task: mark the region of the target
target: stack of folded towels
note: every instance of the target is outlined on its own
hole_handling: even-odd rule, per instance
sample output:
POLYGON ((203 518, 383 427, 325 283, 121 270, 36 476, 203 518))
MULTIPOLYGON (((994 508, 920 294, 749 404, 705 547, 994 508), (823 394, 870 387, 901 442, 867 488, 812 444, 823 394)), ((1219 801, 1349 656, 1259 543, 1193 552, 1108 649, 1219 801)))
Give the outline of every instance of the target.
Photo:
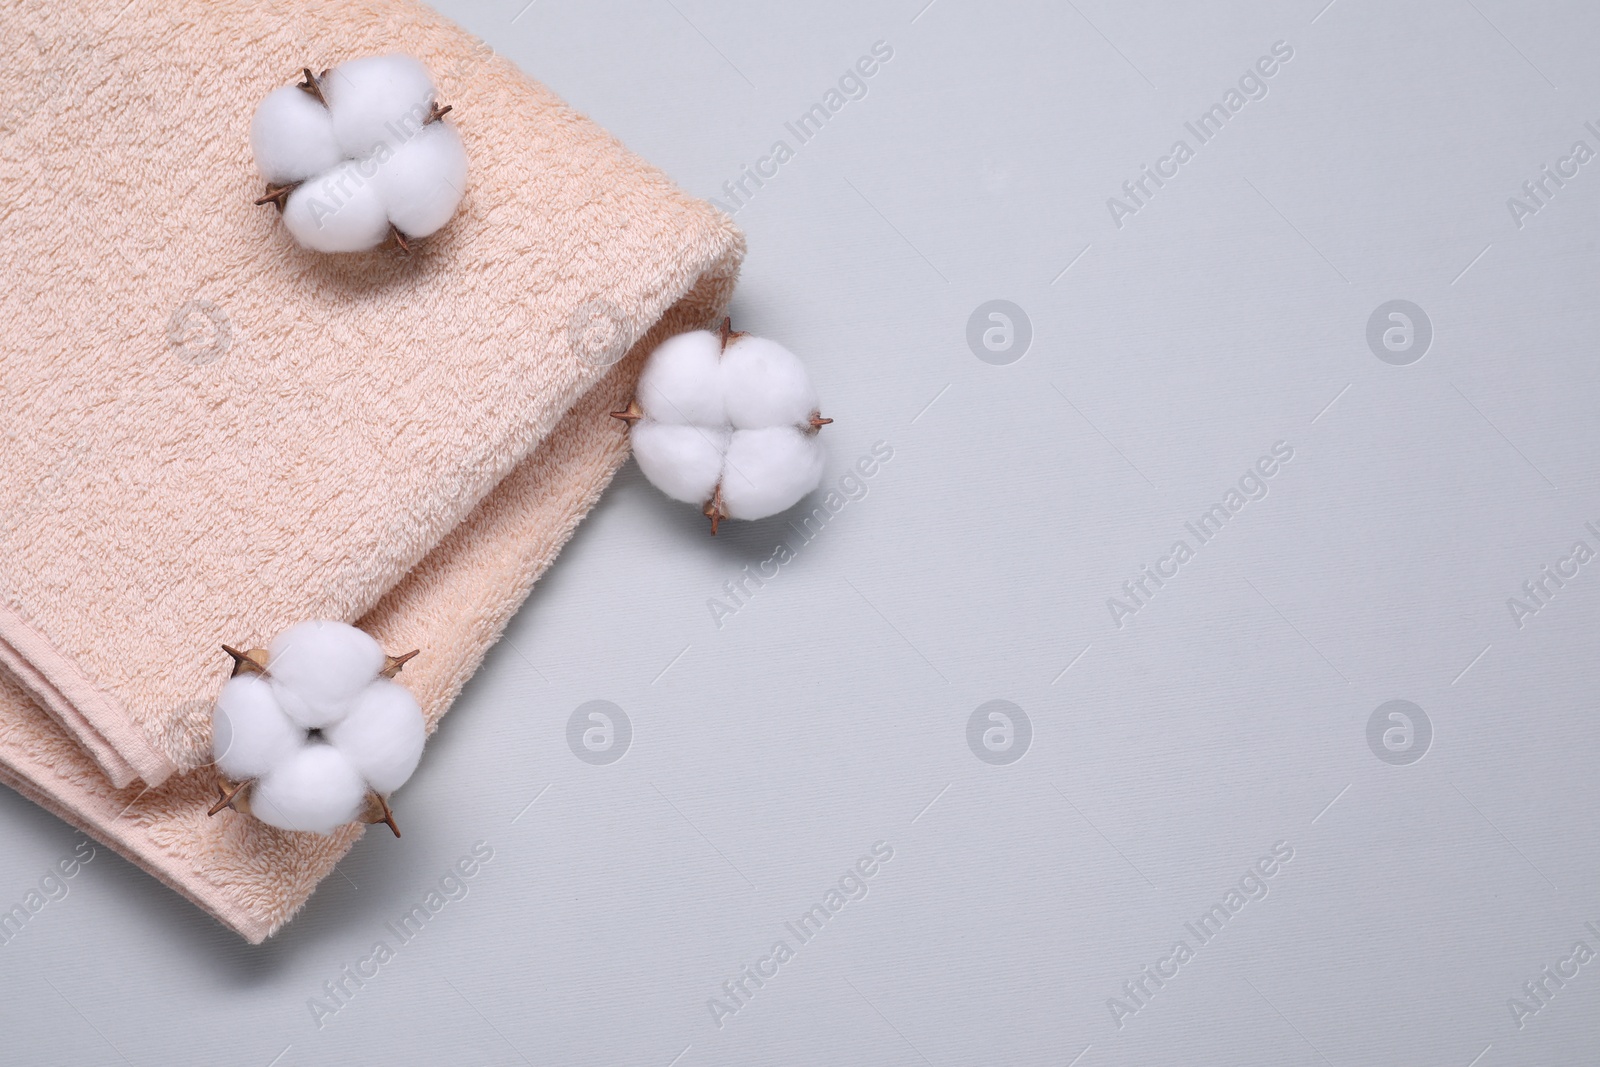
POLYGON ((0 322, 0 780, 128 857, 254 943, 288 920, 364 830, 354 825, 327 837, 281 831, 231 811, 207 818, 218 785, 211 752, 211 706, 232 665, 219 644, 254 647, 307 618, 347 619, 391 651, 421 650, 402 675, 433 727, 625 457, 626 440, 606 414, 629 400, 643 355, 668 335, 713 324, 725 312, 744 246, 736 228, 461 30, 410 0, 92 4, 3 0, 0 27, 21 101, 0 123, 0 322), (248 146, 255 104, 306 66, 320 70, 356 56, 399 51, 416 56, 433 74, 469 157, 468 188, 454 219, 405 257, 392 247, 335 257, 300 249, 271 208, 251 206, 263 189, 248 146))

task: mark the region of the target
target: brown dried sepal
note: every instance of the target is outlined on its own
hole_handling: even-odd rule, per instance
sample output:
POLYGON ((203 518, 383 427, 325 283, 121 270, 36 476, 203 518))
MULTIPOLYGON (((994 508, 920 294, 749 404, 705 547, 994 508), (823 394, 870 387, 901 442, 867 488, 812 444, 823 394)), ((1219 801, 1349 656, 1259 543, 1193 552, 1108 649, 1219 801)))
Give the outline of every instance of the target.
POLYGON ((270 183, 267 184, 265 193, 254 201, 255 205, 259 206, 271 203, 275 205, 280 214, 284 211, 286 202, 291 193, 303 183, 300 182, 292 182, 279 186, 275 186, 270 183))
POLYGON ((644 417, 644 412, 636 399, 631 399, 625 409, 610 412, 610 417, 620 420, 630 426, 635 422, 644 417))
MULTIPOLYGON (((215 816, 229 807, 244 815, 252 815, 249 800, 250 790, 254 783, 254 779, 236 783, 219 774, 218 779, 219 798, 208 811, 208 816, 215 816)), ((386 824, 397 839, 401 836, 394 814, 384 797, 371 790, 366 797, 359 821, 368 824, 386 824)))
MULTIPOLYGON (((224 643, 221 648, 235 661, 230 677, 242 674, 268 674, 268 649, 255 648, 243 651, 224 643)), ((398 656, 386 654, 384 666, 379 673, 383 677, 392 679, 411 660, 420 654, 420 649, 414 649, 398 656)))
POLYGON ((268 653, 267 649, 255 648, 243 651, 223 643, 222 648, 234 661, 230 677, 246 674, 265 674, 267 670, 268 653))
MULTIPOLYGON (((329 105, 320 85, 320 80, 309 67, 302 67, 302 81, 296 86, 311 95, 326 109, 329 105)), ((325 77, 329 72, 325 70, 321 76, 325 77)))
POLYGON ((392 810, 383 796, 374 791, 367 795, 365 806, 361 819, 365 824, 384 824, 388 826, 396 838, 402 837, 395 820, 392 810))
POLYGON ((380 676, 392 679, 404 666, 408 662, 420 653, 420 649, 414 649, 399 656, 386 655, 384 668, 380 671, 380 676))
POLYGON ((249 815, 248 792, 253 780, 236 783, 219 774, 218 783, 220 798, 208 811, 208 816, 214 816, 226 808, 231 808, 243 814, 249 815))
POLYGON ((719 327, 719 333, 722 349, 725 351, 729 343, 733 340, 747 335, 746 331, 734 331, 731 326, 731 317, 725 317, 719 327))
POLYGON ((719 483, 716 487, 712 496, 702 508, 702 512, 710 521, 712 536, 716 536, 720 521, 730 518, 724 503, 721 484, 719 483))

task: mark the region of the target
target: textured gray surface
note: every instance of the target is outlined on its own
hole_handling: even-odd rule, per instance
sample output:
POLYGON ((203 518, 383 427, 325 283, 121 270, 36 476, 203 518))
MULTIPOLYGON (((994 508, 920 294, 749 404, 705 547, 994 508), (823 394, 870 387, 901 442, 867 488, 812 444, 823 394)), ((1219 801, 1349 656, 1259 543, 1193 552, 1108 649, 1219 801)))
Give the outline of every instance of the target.
MULTIPOLYGON (((795 151, 737 213, 751 240, 737 324, 781 339, 809 360, 826 405, 833 485, 880 440, 894 453, 809 543, 776 519, 706 537, 701 518, 625 472, 516 620, 400 795, 406 839, 370 835, 279 938, 251 949, 104 849, 0 954, 0 1059, 7 1063, 898 1064, 1581 1064, 1600 1048, 1600 960, 1567 963, 1576 941, 1600 951, 1594 644, 1600 561, 1587 563, 1519 626, 1507 602, 1582 543, 1600 553, 1595 292, 1600 159, 1586 163, 1519 225, 1507 201, 1583 142, 1600 151, 1600 15, 1590 4, 1475 0, 1028 4, 821 2, 782 9, 700 0, 440 5, 699 195, 714 196, 782 139, 795 151), (624 759, 587 763, 568 748, 568 719, 590 700, 614 701, 632 725, 624 759), (894 54, 807 144, 785 130, 881 40, 894 54), (1294 52, 1207 144, 1186 129, 1281 40, 1294 52), (989 300, 1013 301, 1032 327, 1025 355, 968 347, 969 316, 989 300), (787 929, 880 840, 894 852, 809 942, 787 929), (494 854, 409 943, 388 929, 482 840, 494 854), (708 601, 783 540, 795 557, 716 626, 708 601), (394 952, 319 1028, 308 1002, 381 940, 394 952), (794 953, 719 1026, 708 1003, 782 939, 794 953), (1182 138, 1194 155, 1122 219, 1106 203, 1182 138), (1393 299, 1421 307, 1433 336, 1419 360, 1421 330, 1368 346, 1368 318, 1393 299), (1193 554, 1116 625, 1107 603, 1182 540, 1193 554), (1243 479, 1248 499, 1204 545, 1187 527, 1243 479), (1249 898, 1205 944, 1189 926, 1240 884, 1249 898), (1577 966, 1539 1009, 1522 984, 1577 966), (1281 441, 1294 451, 1268 480, 1245 477, 1281 441), (1281 841, 1294 852, 1269 878, 1245 877, 1281 841), (1136 1001, 1122 989, 1148 966, 1169 970, 1136 1001), (986 707, 1012 701, 1012 749, 986 707)), ((48 814, 0 793, 0 901, 20 900, 77 838, 48 814)))

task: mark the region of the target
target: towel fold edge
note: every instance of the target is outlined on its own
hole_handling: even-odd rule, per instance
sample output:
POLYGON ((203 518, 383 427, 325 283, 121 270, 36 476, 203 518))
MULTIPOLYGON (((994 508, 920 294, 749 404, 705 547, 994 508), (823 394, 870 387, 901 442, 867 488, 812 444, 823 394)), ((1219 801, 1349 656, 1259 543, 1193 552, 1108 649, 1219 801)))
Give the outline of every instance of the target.
POLYGON ((0 661, 34 696, 38 703, 92 756, 114 786, 121 789, 137 779, 156 787, 178 769, 155 749, 113 696, 84 675, 76 663, 59 652, 50 641, 10 607, 0 602, 0 661))

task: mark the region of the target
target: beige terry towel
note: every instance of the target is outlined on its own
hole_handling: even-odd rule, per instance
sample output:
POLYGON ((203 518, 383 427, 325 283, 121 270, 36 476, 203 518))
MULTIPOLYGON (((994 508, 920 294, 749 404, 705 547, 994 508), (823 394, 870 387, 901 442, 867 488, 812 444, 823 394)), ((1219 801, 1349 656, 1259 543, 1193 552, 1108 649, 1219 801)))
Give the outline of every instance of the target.
POLYGON ((94 4, 0 0, 0 31, 19 98, 0 117, 0 565, 0 779, 139 863, 252 941, 262 941, 292 915, 362 831, 327 838, 277 831, 228 810, 211 819, 210 704, 230 667, 218 644, 260 645, 291 623, 319 616, 357 621, 391 651, 422 649, 402 675, 434 724, 625 456, 624 436, 605 414, 626 400, 644 352, 665 335, 710 324, 726 306, 744 246, 736 229, 458 28, 406 0, 94 4), (457 217, 405 259, 392 250, 330 258, 298 249, 270 207, 251 206, 263 186, 250 161, 247 130, 256 101, 307 65, 319 70, 358 55, 409 51, 431 70, 469 153, 469 185, 457 217))

